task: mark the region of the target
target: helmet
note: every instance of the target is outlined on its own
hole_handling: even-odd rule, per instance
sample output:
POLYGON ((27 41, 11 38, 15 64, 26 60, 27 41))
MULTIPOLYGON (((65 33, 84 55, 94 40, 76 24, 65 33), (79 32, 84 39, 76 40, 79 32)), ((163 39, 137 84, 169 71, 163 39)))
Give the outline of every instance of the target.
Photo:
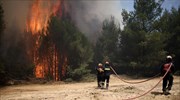
POLYGON ((101 62, 100 64, 99 62, 98 66, 102 66, 101 62))
POLYGON ((107 62, 106 60, 105 64, 109 64, 108 60, 107 62))
POLYGON ((168 63, 172 62, 172 58, 169 54, 166 58, 166 60, 168 63))
POLYGON ((165 58, 169 59, 172 59, 172 56, 169 55, 165 58))

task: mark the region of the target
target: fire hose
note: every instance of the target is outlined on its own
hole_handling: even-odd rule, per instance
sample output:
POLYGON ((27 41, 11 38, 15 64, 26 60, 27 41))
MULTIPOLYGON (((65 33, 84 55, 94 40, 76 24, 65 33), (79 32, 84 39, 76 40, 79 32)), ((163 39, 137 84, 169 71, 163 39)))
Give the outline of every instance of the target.
MULTIPOLYGON (((172 64, 171 62, 170 66, 166 72, 163 76, 164 77, 161 77, 157 84, 149 90, 142 94, 135 97, 124 99, 121 100, 129 100, 136 99, 140 97, 144 96, 150 92, 155 88, 157 87, 157 86, 163 79, 167 74, 169 71, 172 65, 172 64)), ((112 68, 112 67, 111 66, 111 68, 112 68)), ((117 73, 116 72, 116 74, 117 74, 117 73)))
POLYGON ((152 77, 145 80, 140 81, 136 82, 133 82, 127 81, 119 77, 119 76, 116 72, 112 67, 110 67, 114 73, 117 77, 117 78, 126 83, 132 84, 136 84, 146 82, 150 80, 155 78, 156 77, 160 75, 160 73, 155 75, 155 76, 152 77))

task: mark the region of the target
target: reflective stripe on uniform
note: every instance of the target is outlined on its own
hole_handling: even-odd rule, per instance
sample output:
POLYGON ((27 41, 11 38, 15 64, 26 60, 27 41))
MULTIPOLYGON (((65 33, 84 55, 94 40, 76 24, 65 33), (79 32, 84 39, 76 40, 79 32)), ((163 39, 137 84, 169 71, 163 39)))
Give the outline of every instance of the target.
POLYGON ((106 68, 103 70, 110 70, 110 68, 106 68))

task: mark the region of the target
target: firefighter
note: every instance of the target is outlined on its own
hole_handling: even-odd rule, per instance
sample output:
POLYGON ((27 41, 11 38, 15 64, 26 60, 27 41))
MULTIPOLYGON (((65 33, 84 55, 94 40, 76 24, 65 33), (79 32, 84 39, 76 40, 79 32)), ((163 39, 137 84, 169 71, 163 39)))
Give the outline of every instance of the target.
POLYGON ((104 85, 103 80, 104 76, 104 72, 103 68, 104 70, 102 63, 99 63, 97 69, 96 67, 97 75, 97 80, 98 88, 103 88, 104 85))
POLYGON ((162 89, 163 93, 165 94, 169 94, 170 89, 171 90, 173 83, 173 74, 175 70, 174 71, 174 66, 172 62, 172 57, 171 56, 167 56, 166 59, 166 63, 164 63, 161 67, 161 74, 164 75, 167 71, 169 72, 166 74, 167 75, 163 78, 162 89), (168 71, 169 67, 171 66, 170 70, 169 71, 168 71))
POLYGON ((110 65, 108 61, 106 61, 104 67, 104 81, 106 84, 106 89, 108 89, 109 85, 110 76, 111 72, 110 65))

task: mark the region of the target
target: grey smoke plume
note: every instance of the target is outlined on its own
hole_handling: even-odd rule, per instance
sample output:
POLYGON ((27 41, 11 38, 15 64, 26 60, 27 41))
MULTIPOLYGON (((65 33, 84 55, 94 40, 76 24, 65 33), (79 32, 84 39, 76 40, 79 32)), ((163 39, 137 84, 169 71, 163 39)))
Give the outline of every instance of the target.
MULTIPOLYGON (((68 7, 67 11, 71 13, 70 14, 71 18, 76 25, 80 30, 82 32, 92 41, 94 41, 99 35, 99 31, 101 31, 102 22, 107 18, 109 18, 112 16, 114 16, 120 23, 122 19, 121 16, 120 0, 64 0, 68 7)), ((32 3, 33 3, 33 0, 3 0, 2 2, 5 13, 5 17, 6 25, 7 29, 13 24, 19 27, 21 31, 24 31, 26 27, 26 22, 28 14, 28 12, 32 3), (15 21, 18 23, 13 23, 15 21)), ((56 1, 58 0, 52 0, 52 2, 56 1)), ((47 1, 45 0, 41 0, 45 2, 47 1)), ((48 1, 50 0, 46 0, 48 1)))
POLYGON ((102 23, 106 18, 111 18, 109 17, 114 16, 120 23, 122 19, 121 17, 121 13, 120 2, 119 0, 72 0, 68 2, 70 6, 70 10, 71 17, 76 24, 79 29, 84 33, 85 33, 85 35, 89 37, 91 41, 97 40, 96 39, 99 35, 99 31, 101 31, 102 23))

